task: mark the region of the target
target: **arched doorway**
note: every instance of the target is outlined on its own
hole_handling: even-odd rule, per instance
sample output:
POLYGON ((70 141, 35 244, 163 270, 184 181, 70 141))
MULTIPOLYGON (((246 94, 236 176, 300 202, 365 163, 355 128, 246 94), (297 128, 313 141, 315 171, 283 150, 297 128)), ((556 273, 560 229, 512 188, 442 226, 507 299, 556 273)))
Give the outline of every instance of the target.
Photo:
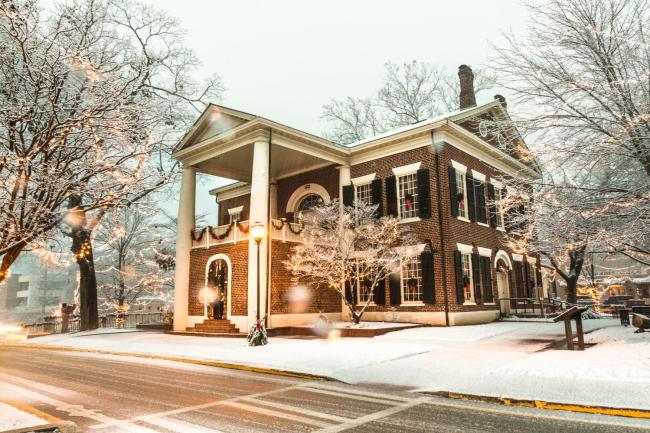
POLYGON ((501 315, 506 315, 510 314, 510 298, 509 273, 512 268, 512 264, 506 252, 499 250, 495 257, 495 263, 497 286, 501 315))
POLYGON ((211 292, 214 301, 209 309, 208 317, 215 319, 228 319, 231 314, 231 263, 229 257, 224 254, 216 254, 208 259, 206 266, 205 279, 205 288, 211 292))

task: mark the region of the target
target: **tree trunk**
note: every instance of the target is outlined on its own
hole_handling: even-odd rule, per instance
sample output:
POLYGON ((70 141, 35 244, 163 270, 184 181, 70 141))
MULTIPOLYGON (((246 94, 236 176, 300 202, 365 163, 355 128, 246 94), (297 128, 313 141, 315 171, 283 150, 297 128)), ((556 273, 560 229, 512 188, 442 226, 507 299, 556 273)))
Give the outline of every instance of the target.
POLYGON ((576 279, 570 278, 572 279, 566 280, 567 288, 567 302, 569 303, 576 304, 577 302, 577 279, 576 279))
POLYGON ((26 245, 20 244, 7 251, 2 257, 2 260, 0 264, 0 285, 9 275, 9 270, 11 266, 19 256, 25 246, 26 245))
POLYGON ((99 327, 98 314, 97 285, 90 231, 82 228, 75 228, 72 232, 72 239, 73 243, 72 250, 75 255, 79 269, 80 317, 80 331, 97 329, 99 327))

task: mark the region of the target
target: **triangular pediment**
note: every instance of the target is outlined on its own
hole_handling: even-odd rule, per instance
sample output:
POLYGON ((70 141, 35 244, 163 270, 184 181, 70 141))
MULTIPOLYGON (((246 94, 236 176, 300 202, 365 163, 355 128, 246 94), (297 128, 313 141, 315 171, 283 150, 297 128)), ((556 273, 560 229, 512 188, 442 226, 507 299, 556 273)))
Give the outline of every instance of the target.
POLYGON ((254 115, 214 104, 210 104, 199 117, 191 129, 183 138, 176 148, 175 151, 190 147, 195 144, 223 134, 240 126, 248 122, 256 117, 254 115))

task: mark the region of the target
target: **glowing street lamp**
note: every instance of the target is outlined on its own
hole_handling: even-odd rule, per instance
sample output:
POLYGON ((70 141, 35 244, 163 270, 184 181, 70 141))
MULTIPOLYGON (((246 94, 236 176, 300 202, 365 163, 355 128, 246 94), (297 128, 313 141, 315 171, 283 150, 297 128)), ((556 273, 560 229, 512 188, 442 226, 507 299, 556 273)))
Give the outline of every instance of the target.
POLYGON ((256 243, 257 247, 257 307, 256 318, 259 322, 260 318, 260 245, 262 241, 266 235, 266 229, 265 225, 260 222, 255 222, 253 226, 250 228, 250 232, 253 239, 256 243))

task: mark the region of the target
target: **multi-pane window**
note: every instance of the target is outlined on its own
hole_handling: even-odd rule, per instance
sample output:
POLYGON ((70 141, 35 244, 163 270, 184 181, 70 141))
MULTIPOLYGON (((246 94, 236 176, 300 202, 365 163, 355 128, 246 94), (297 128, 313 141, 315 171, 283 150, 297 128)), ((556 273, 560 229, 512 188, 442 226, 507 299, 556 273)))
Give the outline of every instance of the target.
POLYGON ((366 270, 366 269, 362 263, 359 263, 357 268, 359 277, 357 279, 358 303, 365 303, 369 300, 373 301, 372 300, 373 293, 372 292, 372 286, 374 279, 374 275, 366 270))
POLYGON ((366 183, 368 184, 358 185, 355 187, 356 191, 356 200, 359 202, 363 202, 369 205, 373 204, 372 203, 372 183, 366 183))
POLYGON ((455 175, 456 177, 456 187, 458 207, 458 216, 463 218, 467 218, 468 214, 467 208, 466 191, 466 174, 456 169, 455 175))
POLYGON ((398 183, 398 205, 399 217, 402 219, 413 218, 418 216, 418 195, 417 174, 415 173, 398 177, 397 181, 398 183))
POLYGON ((422 302, 422 278, 421 265, 419 256, 411 256, 407 257, 403 257, 401 263, 401 278, 402 298, 402 302, 422 302))
POLYGON ((294 215, 295 222, 300 223, 304 222, 306 219, 308 223, 309 221, 310 217, 313 212, 313 208, 321 206, 324 204, 324 200, 320 195, 314 194, 309 194, 302 199, 298 206, 294 215))
POLYGON ((463 280, 464 297, 466 301, 474 302, 474 295, 472 273, 471 254, 467 253, 461 253, 461 269, 463 280))
POLYGON ((502 228, 504 228, 504 221, 503 208, 501 204, 501 199, 502 201, 503 197, 502 189, 498 188, 495 188, 495 192, 496 210, 497 208, 496 217, 497 227, 502 228))

